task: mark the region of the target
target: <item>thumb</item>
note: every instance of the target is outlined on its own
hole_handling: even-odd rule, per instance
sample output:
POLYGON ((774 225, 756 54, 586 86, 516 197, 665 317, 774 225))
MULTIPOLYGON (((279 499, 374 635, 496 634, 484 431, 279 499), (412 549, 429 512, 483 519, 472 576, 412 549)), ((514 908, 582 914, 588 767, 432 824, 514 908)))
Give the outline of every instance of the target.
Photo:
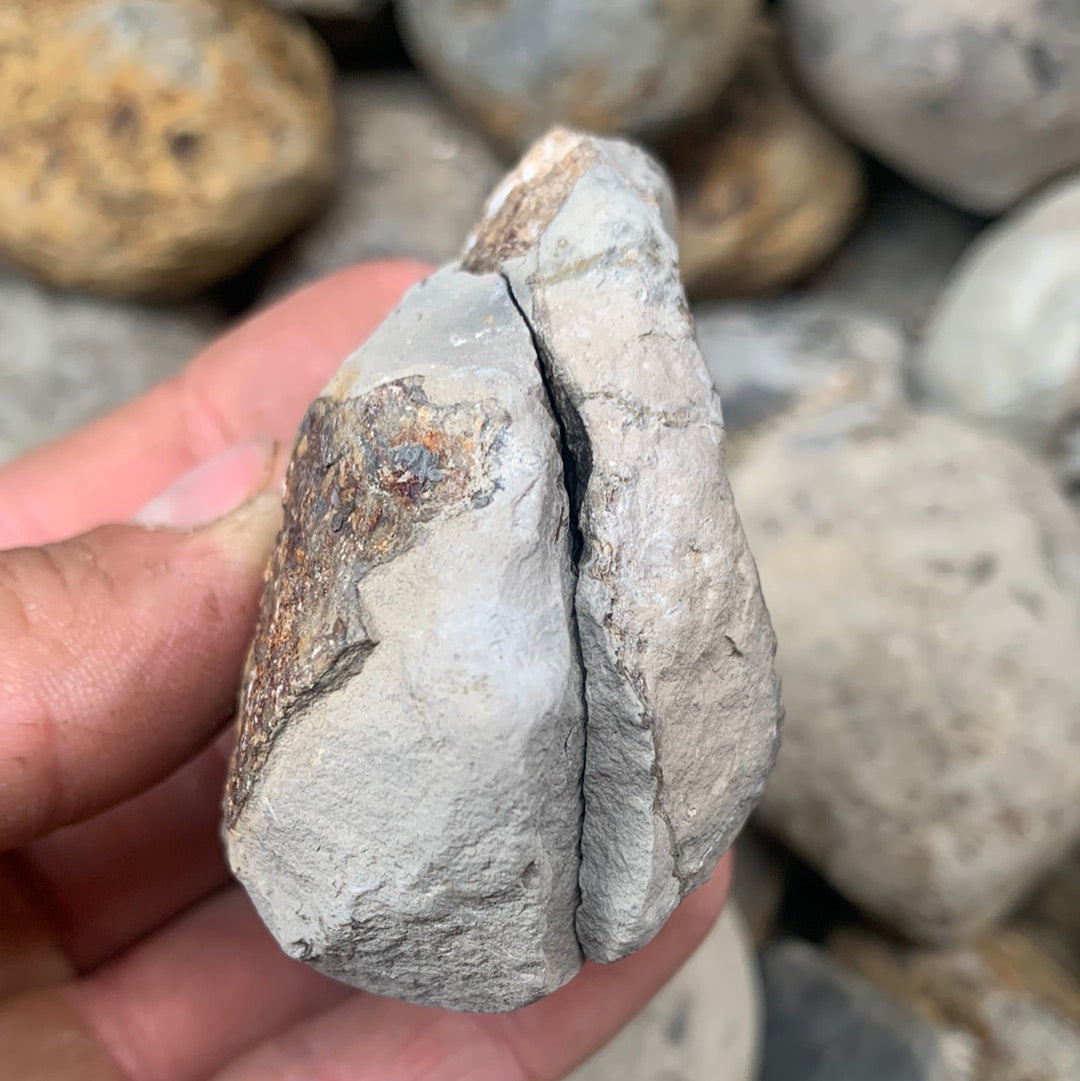
POLYGON ((0 552, 0 852, 103 809, 161 780, 203 745, 232 713, 244 653, 256 616, 265 564, 280 518, 280 497, 263 493, 276 470, 277 452, 271 443, 244 444, 205 464, 144 510, 139 520, 188 528, 240 502, 240 507, 199 528, 148 529, 137 525, 107 526, 56 545, 0 552))

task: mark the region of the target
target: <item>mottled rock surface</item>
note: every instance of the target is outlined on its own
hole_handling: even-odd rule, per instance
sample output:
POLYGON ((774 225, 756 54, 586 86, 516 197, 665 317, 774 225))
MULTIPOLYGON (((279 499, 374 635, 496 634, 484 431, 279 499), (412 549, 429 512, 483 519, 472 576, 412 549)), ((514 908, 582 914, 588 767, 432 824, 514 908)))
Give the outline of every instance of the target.
POLYGON ((904 399, 903 376, 907 347, 903 336, 896 326, 848 306, 810 296, 742 302, 721 302, 694 307, 697 341, 722 402, 730 462, 736 462, 756 435, 789 414, 828 409, 837 432, 870 423, 894 410, 904 399))
POLYGON ((1080 828, 1080 689, 1074 670, 1080 651, 1080 521, 1060 496, 1048 471, 1011 447, 945 417, 900 414, 840 436, 828 416, 789 420, 755 442, 731 475, 740 511, 761 571, 762 583, 781 645, 778 658, 787 709, 784 747, 758 813, 761 820, 822 871, 842 893, 914 937, 937 942, 967 936, 997 917, 1066 850, 1080 828))
POLYGON ((242 723, 226 806, 229 859, 264 921, 289 953, 344 981, 395 997, 472 1010, 512 1009, 553 990, 577 972, 581 957, 575 932, 584 725, 580 669, 573 628, 568 504, 555 426, 528 331, 499 275, 472 275, 451 266, 416 288, 312 404, 301 429, 285 492, 286 514, 243 687, 242 723))
POLYGON ((980 1081, 1071 1081, 1080 1076, 1080 987, 1028 938, 1012 930, 994 930, 974 945, 936 952, 911 950, 882 939, 865 930, 845 929, 831 936, 829 948, 845 964, 907 1004, 931 1023, 963 1033, 974 1050, 974 1078, 980 1081))
POLYGON ((0 6, 0 186, 0 253, 48 282, 116 296, 178 295, 227 276, 283 237, 316 210, 327 193, 334 171, 333 120, 329 61, 309 30, 252 0, 13 0, 0 6))
POLYGON ((972 1046, 961 1034, 944 1034, 922 1019, 904 1003, 844 969, 811 944, 793 939, 770 946, 763 955, 766 1025, 761 1081, 983 1081, 972 1072, 972 1046))
POLYGON ((1065 484, 1080 486, 1080 180, 1074 179, 1051 189, 1025 208, 983 233, 957 268, 932 319, 923 346, 916 354, 915 373, 918 388, 931 402, 965 416, 1023 444, 1050 461, 1065 484))
POLYGON ((20 278, 0 276, 0 463, 95 418, 176 372, 222 327, 219 315, 210 306, 190 305, 177 308, 140 307, 70 294, 59 294, 20 278))
POLYGON ((532 330, 560 420, 567 450, 578 570, 574 605, 584 665, 588 725, 578 933, 588 957, 611 961, 647 943, 684 894, 706 880, 759 796, 775 753, 781 710, 772 661, 775 641, 723 466, 724 436, 720 408, 697 346, 679 279, 670 189, 652 159, 627 144, 556 130, 535 146, 493 195, 466 253, 466 266, 501 271, 532 330))
POLYGON ((385 257, 410 257, 438 264, 455 256, 491 190, 504 171, 487 144, 417 76, 402 72, 371 76, 346 76, 340 82, 336 97, 343 153, 342 171, 336 194, 323 215, 299 236, 274 278, 272 292, 279 295, 354 262, 385 257))
POLYGON ((916 182, 970 210, 996 214, 1053 177, 1080 165, 1080 6, 1069 0, 789 0, 783 6, 791 54, 800 75, 825 112, 862 144, 916 182))
POLYGON ((863 202, 863 174, 859 156, 824 126, 797 100, 779 66, 775 31, 766 24, 760 24, 738 74, 701 122, 681 132, 664 153, 675 184, 680 217, 679 244, 683 280, 692 297, 751 296, 776 290, 806 275, 836 248, 854 222, 863 202))
POLYGON ((762 1026, 761 994, 756 962, 743 920, 736 906, 729 903, 717 924, 692 957, 648 1005, 608 1046, 568 1077, 570 1081, 756 1081, 762 1026))
POLYGON ((852 234, 829 263, 807 285, 808 293, 863 309, 865 313, 899 324, 910 338, 921 338, 927 321, 953 268, 983 226, 983 219, 964 212, 914 188, 896 176, 878 168, 871 173, 866 210, 852 234))
POLYGON ((517 150, 555 124, 567 124, 605 133, 654 131, 704 110, 734 72, 752 26, 757 0, 685 0, 657 3, 652 0, 627 0, 615 5, 603 0, 504 0, 498 3, 462 3, 458 0, 401 0, 398 7, 406 40, 418 65, 435 79, 501 143, 517 150))

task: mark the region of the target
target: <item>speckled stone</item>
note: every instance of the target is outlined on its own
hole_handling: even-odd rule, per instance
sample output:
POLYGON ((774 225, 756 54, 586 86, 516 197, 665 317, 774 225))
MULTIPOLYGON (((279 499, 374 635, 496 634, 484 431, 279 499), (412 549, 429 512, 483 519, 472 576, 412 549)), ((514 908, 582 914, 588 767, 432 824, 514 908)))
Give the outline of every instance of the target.
POLYGON ((517 151, 556 123, 604 133, 652 133, 703 111, 731 77, 745 47, 759 0, 623 0, 615 5, 606 0, 475 0, 401 0, 398 6, 405 40, 419 66, 436 80, 502 144, 517 151))
POLYGON ((776 35, 770 25, 760 24, 735 81, 721 94, 705 121, 687 129, 668 145, 663 155, 675 182, 679 214, 680 263, 688 292, 695 297, 750 296, 772 292, 807 275, 837 247, 852 226, 863 204, 864 186, 860 157, 803 106, 791 89, 778 63, 776 35))
POLYGON ((859 142, 909 178, 965 208, 986 213, 999 213, 1055 176, 1080 166, 1080 5, 1067 0, 786 0, 783 11, 793 63, 822 110, 859 142))
POLYGON ((0 14, 0 253, 48 282, 115 296, 178 295, 226 276, 283 237, 317 209, 328 192, 334 169, 330 62, 305 26, 274 13, 256 0, 8 0, 0 14))

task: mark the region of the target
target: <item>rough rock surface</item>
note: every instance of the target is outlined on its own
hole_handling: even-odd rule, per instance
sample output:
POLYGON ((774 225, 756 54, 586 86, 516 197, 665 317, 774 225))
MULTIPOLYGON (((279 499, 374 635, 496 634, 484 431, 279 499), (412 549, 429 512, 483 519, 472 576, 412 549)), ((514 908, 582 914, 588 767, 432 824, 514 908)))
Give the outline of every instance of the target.
POLYGON ((1080 180, 1073 179, 1050 190, 1030 205, 983 233, 962 261, 942 297, 914 366, 917 387, 934 403, 975 420, 1047 457, 1066 484, 1080 485, 1080 180))
POLYGON ((679 244, 683 279, 690 294, 705 297, 750 296, 773 291, 806 275, 836 248, 854 222, 863 202, 863 172, 859 156, 824 126, 797 100, 780 68, 773 28, 761 23, 737 76, 700 123, 681 131, 663 155, 675 182, 680 221, 679 244))
POLYGON ((406 42, 419 66, 434 78, 501 143, 516 150, 555 124, 568 124, 603 133, 654 131, 704 110, 733 73, 751 29, 758 0, 625 0, 617 5, 604 0, 504 0, 498 3, 462 3, 458 0, 401 0, 398 7, 406 42))
POLYGON ((891 943, 866 930, 844 929, 830 937, 830 950, 863 977, 904 1001, 930 1022, 965 1034, 974 1051, 976 1081, 1071 1081, 1080 1076, 1080 987, 1030 940, 1012 930, 994 930, 974 945, 936 952, 911 950, 891 943))
POLYGON ((744 302, 721 302, 694 308, 697 339, 706 365, 722 400, 730 463, 735 462, 757 434, 792 413, 831 409, 837 430, 863 426, 889 413, 904 401, 903 377, 907 343, 897 327, 845 305, 809 296, 744 302))
POLYGON ((345 365, 305 417, 284 495, 286 512, 243 688, 241 732, 226 802, 230 862, 274 936, 293 955, 344 981, 395 997, 483 1011, 514 1008, 556 989, 577 971, 581 958, 575 931, 584 729, 581 676, 573 629, 568 505, 557 434, 527 329, 498 274, 472 275, 451 266, 414 289, 391 317, 345 365))
POLYGON ((0 276, 0 463, 91 420, 178 371, 221 327, 221 317, 209 306, 186 305, 178 308, 140 307, 69 294, 59 294, 20 278, 0 276))
POLYGON ((334 175, 333 117, 329 63, 310 31, 251 0, 11 0, 0 8, 0 200, 0 252, 45 281, 110 295, 181 294, 228 275, 283 237, 319 206, 334 175))
POLYGON ((941 1033, 902 1002, 842 968, 811 944, 793 938, 768 947, 763 956, 766 1028, 761 1081, 984 1081, 972 1072, 972 1044, 960 1034, 941 1033))
POLYGON ((410 257, 439 264, 454 257, 492 189, 504 171, 491 150, 419 77, 402 72, 375 76, 346 76, 340 82, 336 97, 343 147, 342 175, 335 195, 325 212, 297 238, 271 287, 273 294, 282 294, 351 263, 383 257, 410 257))
POLYGON ((467 267, 502 272, 532 331, 560 419, 566 446, 578 569, 575 609, 586 679, 588 730, 578 932, 587 956, 606 962, 632 952, 650 939, 685 893, 704 882, 750 812, 774 758, 782 709, 772 663, 775 640, 724 470, 724 436, 720 408, 696 344, 679 278, 670 189, 652 160, 631 146, 559 130, 539 142, 495 192, 466 252, 467 267))
POLYGON ((1069 0, 816 0, 787 0, 783 7, 792 57, 800 74, 825 111, 853 137, 911 179, 968 209, 988 213, 1000 212, 1054 176, 1080 165, 1080 6, 1069 0))
POLYGON ((734 904, 729 903, 717 924, 688 962, 645 1008, 609 1045, 568 1077, 570 1081, 756 1081, 763 1019, 757 963, 741 916, 734 904))
POLYGON ((983 226, 983 219, 962 211, 915 188, 893 174, 878 168, 870 172, 867 206, 858 226, 830 263, 807 284, 807 291, 815 296, 862 308, 867 314, 898 323, 910 338, 921 338, 928 319, 953 268, 983 226))
POLYGON ((1080 650, 1080 522, 1057 491, 1049 472, 1011 447, 943 416, 899 415, 845 436, 835 435, 830 419, 794 418, 755 441, 731 476, 781 645, 778 657, 788 715, 784 749, 760 806, 760 820, 819 868, 842 893, 918 939, 945 941, 968 935, 993 920, 1066 850, 1080 827, 1080 691, 1075 669, 1080 650))

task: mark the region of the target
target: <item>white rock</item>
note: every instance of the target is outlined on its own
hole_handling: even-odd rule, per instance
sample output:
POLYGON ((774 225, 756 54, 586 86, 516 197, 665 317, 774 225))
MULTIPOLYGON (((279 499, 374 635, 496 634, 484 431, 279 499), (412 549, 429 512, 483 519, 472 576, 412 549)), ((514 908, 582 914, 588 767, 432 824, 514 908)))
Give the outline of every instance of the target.
POLYGON ((266 924, 289 953, 346 982, 396 998, 489 1012, 517 1007, 561 986, 581 965, 575 930, 583 748, 582 678, 571 623, 572 584, 567 501, 555 428, 528 333, 501 278, 448 268, 412 291, 396 312, 344 366, 305 418, 286 487, 286 516, 243 689, 241 733, 226 806, 229 860, 266 924))
POLYGON ((612 1042, 570 1076, 569 1081, 727 1081, 755 1081, 762 1025, 761 991, 757 965, 742 916, 730 901, 715 927, 688 962, 635 1019, 612 1042))
POLYGON ((760 819, 821 870, 845 895, 912 936, 937 943, 972 934, 999 916, 1040 873, 1061 857, 1080 830, 1080 744, 1080 522, 1063 501, 1047 471, 1008 445, 944 417, 907 414, 845 438, 809 417, 791 419, 754 442, 732 476, 781 646, 778 657, 787 710, 784 747, 761 804, 760 819))
POLYGON ((1073 0, 787 0, 783 7, 793 60, 801 77, 826 112, 854 138, 911 179, 971 210, 1000 212, 1054 176, 1080 165, 1080 6, 1073 0))
POLYGON ((683 895, 706 880, 757 800, 775 753, 782 707, 772 664, 775 640, 724 470, 724 437, 720 409, 697 346, 679 279, 670 188, 655 163, 630 145, 557 130, 536 145, 493 196, 467 254, 467 266, 502 270, 533 331, 573 465, 569 478, 580 554, 575 610, 586 676, 587 738, 580 908, 576 927, 587 957, 612 961, 639 948, 655 934, 683 895))
POLYGON ((1018 213, 985 232, 958 267, 931 322, 923 347, 916 355, 916 378, 919 389, 934 403, 975 420, 1049 458, 1065 483, 1080 484, 1080 177, 1055 187, 1018 213))

